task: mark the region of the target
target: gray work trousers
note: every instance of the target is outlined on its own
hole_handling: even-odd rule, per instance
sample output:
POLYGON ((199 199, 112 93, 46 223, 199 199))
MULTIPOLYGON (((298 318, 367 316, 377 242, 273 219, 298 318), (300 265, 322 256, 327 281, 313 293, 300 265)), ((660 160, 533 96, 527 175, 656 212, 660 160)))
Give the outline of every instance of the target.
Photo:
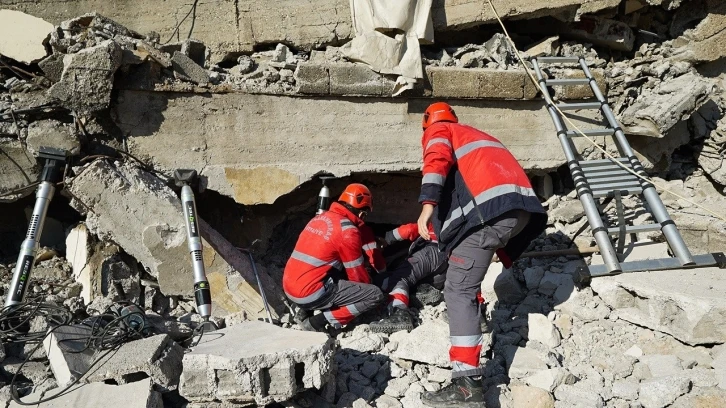
POLYGON ((453 364, 452 377, 483 375, 483 368, 479 362, 483 339, 480 322, 480 304, 477 298, 486 272, 497 249, 505 247, 511 238, 515 236, 522 230, 529 220, 529 214, 522 211, 511 211, 492 220, 486 225, 469 233, 450 253, 444 292, 444 297, 447 307, 451 339, 450 358, 453 364))
POLYGON ((374 283, 378 284, 385 293, 389 293, 389 304, 393 307, 400 307, 404 308, 408 307, 410 287, 414 286, 422 280, 434 274, 445 272, 446 256, 438 249, 438 245, 433 242, 424 246, 415 252, 400 265, 381 278, 376 278, 374 283))
POLYGON ((325 284, 325 294, 319 299, 314 302, 307 304, 296 304, 306 310, 321 310, 325 316, 327 321, 335 328, 340 328, 349 323, 357 316, 382 304, 386 298, 380 288, 372 284, 359 283, 341 279, 336 281, 329 277, 325 284))

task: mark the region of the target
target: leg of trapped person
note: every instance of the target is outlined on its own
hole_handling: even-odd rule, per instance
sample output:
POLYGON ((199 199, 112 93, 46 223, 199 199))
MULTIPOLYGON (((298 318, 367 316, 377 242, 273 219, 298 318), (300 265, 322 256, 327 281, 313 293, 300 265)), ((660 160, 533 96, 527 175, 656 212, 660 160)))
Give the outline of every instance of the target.
POLYGON ((422 403, 432 407, 480 407, 483 403, 483 390, 480 379, 483 369, 480 363, 480 357, 483 339, 479 317, 480 311, 480 288, 485 274, 497 249, 505 246, 517 226, 517 217, 506 216, 492 220, 491 224, 469 233, 452 251, 449 261, 444 292, 448 313, 450 332, 450 358, 452 362, 452 384, 437 392, 427 392, 422 395, 422 403))

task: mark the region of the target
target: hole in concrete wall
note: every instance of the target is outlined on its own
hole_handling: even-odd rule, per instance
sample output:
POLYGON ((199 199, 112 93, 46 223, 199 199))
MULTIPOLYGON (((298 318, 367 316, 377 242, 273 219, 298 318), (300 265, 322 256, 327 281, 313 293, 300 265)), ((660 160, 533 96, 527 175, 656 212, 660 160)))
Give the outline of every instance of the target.
POLYGON ((104 384, 111 385, 119 385, 117 381, 114 379, 107 379, 103 381, 104 384))
POLYGON ((305 389, 303 378, 305 373, 305 363, 303 362, 297 362, 299 363, 295 363, 294 368, 296 384, 297 390, 301 390, 305 389))
POLYGON ((269 370, 269 368, 263 368, 261 369, 260 370, 260 378, 261 394, 264 398, 265 397, 269 395, 270 386, 271 382, 271 378, 269 370))
POLYGON ((144 372, 136 372, 134 373, 126 374, 122 376, 122 381, 125 383, 130 383, 142 380, 150 377, 149 376, 148 374, 144 372))

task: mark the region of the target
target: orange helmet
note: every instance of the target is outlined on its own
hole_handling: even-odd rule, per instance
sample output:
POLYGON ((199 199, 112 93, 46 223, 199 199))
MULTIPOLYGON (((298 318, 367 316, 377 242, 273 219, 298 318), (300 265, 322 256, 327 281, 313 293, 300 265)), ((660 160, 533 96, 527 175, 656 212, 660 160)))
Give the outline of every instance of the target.
POLYGON ((449 122, 458 123, 458 118, 450 105, 444 102, 436 102, 429 106, 424 113, 422 124, 423 129, 426 130, 432 124, 443 121, 449 122))
POLYGON ((363 210, 372 211, 372 196, 370 190, 365 185, 357 183, 349 184, 339 197, 338 201, 345 203, 356 209, 363 210))

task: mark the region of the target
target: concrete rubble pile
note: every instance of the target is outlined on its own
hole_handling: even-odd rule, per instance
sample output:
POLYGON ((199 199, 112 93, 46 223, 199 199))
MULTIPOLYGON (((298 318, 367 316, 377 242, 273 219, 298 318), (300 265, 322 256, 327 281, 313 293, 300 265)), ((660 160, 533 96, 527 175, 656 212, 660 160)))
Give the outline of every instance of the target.
MULTIPOLYGON (((486 1, 432 2, 432 33, 420 39, 420 78, 395 97, 398 71, 350 53, 352 45, 364 51, 367 37, 403 42, 401 32, 380 28, 357 37, 348 0, 289 3, 239 0, 211 5, 173 0, 162 6, 140 1, 128 6, 72 1, 66 7, 0 0, 0 279, 5 295, 25 232, 42 164, 36 157, 42 146, 64 149, 73 157, 48 213, 27 297, 67 308, 78 319, 103 312, 115 303, 132 302, 144 309, 152 333, 124 345, 92 367, 95 356, 72 339, 89 331, 79 324, 51 334, 34 353, 34 344, 7 343, 0 346, 0 407, 12 407, 9 383, 16 372, 19 394, 26 403, 53 396, 39 407, 114 405, 136 407, 421 407, 420 394, 441 389, 451 381, 445 303, 412 307, 417 328, 388 335, 372 332, 368 324, 381 316, 372 312, 335 336, 299 331, 281 287, 282 271, 300 232, 315 211, 320 175, 337 176, 328 183, 335 193, 351 180, 372 186, 377 207, 367 220, 378 232, 417 219, 420 182, 420 115, 432 100, 448 100, 463 122, 495 134, 520 160, 549 214, 549 228, 528 250, 546 251, 595 246, 544 103, 496 22, 486 1), (220 331, 204 331, 195 306, 191 266, 179 193, 169 175, 179 168, 197 169, 201 183, 195 187, 205 266, 212 293, 212 318, 220 331), (277 326, 265 322, 264 291, 277 326), (260 285, 246 251, 253 246, 260 285), (71 393, 58 392, 76 380, 71 393), (200 344, 188 345, 201 332, 200 344)), ((717 269, 650 272, 595 279, 587 286, 574 281, 578 267, 600 261, 597 255, 523 258, 509 270, 493 263, 481 288, 487 304, 482 322, 488 407, 726 407, 726 342, 723 277, 717 269)), ((724 2, 716 0, 554 0, 547 3, 513 0, 499 10, 524 57, 583 56, 654 182, 678 195, 660 194, 693 254, 726 251, 726 223, 693 202, 722 214, 726 204, 726 70, 724 2)), ((648 232, 629 240, 628 260, 669 256, 661 234, 648 232)), ((655 222, 638 197, 624 197, 625 219, 634 226, 655 222)), ((589 86, 552 87, 556 101, 591 101, 589 86)), ((580 64, 564 64, 544 69, 548 77, 581 78, 580 64)), ((598 115, 578 110, 571 118, 583 129, 603 126, 598 115)), ((573 142, 587 160, 604 157, 581 137, 573 142)), ((605 219, 618 219, 615 202, 604 206, 605 219)), ((618 154, 610 139, 594 138, 610 153, 618 154)))

